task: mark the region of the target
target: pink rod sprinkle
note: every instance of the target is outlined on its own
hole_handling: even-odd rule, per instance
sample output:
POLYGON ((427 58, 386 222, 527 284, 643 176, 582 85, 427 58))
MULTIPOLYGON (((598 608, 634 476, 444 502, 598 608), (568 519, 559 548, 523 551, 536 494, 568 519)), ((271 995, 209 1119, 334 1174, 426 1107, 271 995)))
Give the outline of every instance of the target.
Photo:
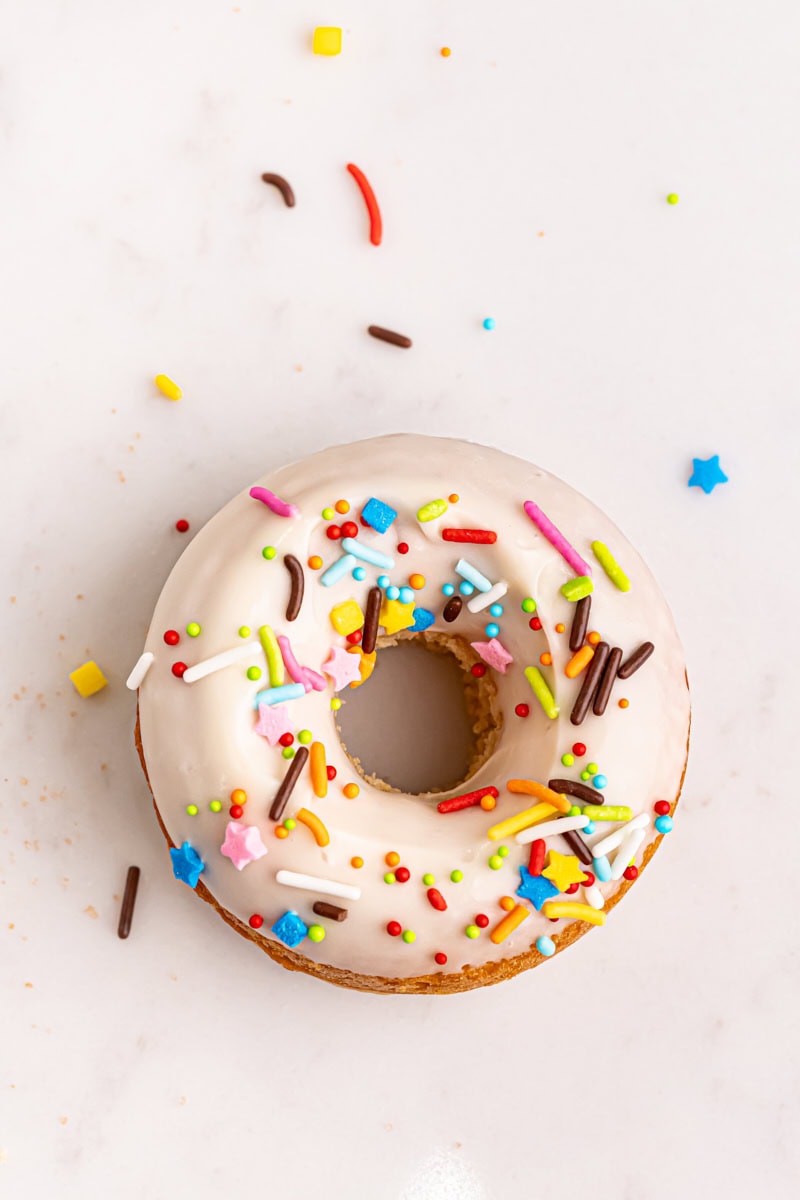
POLYGON ((251 497, 260 501, 266 505, 272 511, 277 515, 284 517, 296 517, 300 516, 300 510, 296 505, 287 503, 282 500, 271 491, 263 487, 252 487, 249 493, 251 497))
POLYGON ((578 576, 591 576, 592 572, 591 568, 565 538, 538 506, 533 501, 526 501, 523 506, 526 513, 543 535, 561 555, 578 576))
POLYGON ((287 671, 293 682, 303 684, 307 693, 309 690, 323 691, 328 687, 326 678, 309 667, 302 667, 296 660, 288 637, 280 634, 277 639, 287 671))

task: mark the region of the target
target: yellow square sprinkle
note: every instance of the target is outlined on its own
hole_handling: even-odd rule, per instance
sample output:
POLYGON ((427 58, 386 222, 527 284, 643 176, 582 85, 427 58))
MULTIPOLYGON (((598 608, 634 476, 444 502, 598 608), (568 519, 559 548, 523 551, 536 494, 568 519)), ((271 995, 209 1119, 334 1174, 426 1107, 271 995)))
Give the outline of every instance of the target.
POLYGON ((106 687, 108 682, 102 671, 95 662, 90 660, 79 667, 69 674, 69 678, 80 695, 85 698, 92 695, 106 687))
POLYGON ((315 27, 313 37, 313 53, 328 56, 335 56, 341 52, 342 44, 342 29, 338 27, 315 27))
POLYGON ((364 615, 358 603, 354 600, 348 600, 334 606, 330 612, 331 622, 336 632, 344 636, 354 632, 362 627, 364 623, 364 615))

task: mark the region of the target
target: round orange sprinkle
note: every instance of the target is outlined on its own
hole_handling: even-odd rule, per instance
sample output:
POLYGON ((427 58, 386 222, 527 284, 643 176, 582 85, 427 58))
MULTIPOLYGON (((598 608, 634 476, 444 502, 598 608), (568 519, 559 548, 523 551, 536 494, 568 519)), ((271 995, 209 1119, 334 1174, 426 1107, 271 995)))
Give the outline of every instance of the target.
POLYGON ((247 794, 242 788, 236 788, 231 793, 230 797, 232 804, 243 805, 247 802, 247 794))
POLYGON ((454 504, 458 503, 460 499, 459 494, 453 493, 448 496, 449 503, 454 504))
POLYGON ((623 698, 618 701, 618 706, 622 709, 626 709, 629 705, 629 699, 623 698))
POLYGON ((413 589, 418 590, 424 588, 426 581, 424 575, 417 573, 409 575, 408 583, 413 589))
POLYGON ((512 896, 503 896, 500 900, 500 906, 504 911, 509 912, 516 907, 516 902, 512 896))
POLYGON ((312 555, 307 561, 309 568, 313 570, 318 570, 323 566, 323 561, 321 557, 317 555, 312 555))
POLYGON ((552 657, 550 653, 546 652, 541 654, 539 660, 541 665, 548 666, 552 666, 552 657))
POLYGON ((386 866, 393 867, 400 863, 400 857, 399 853, 393 851, 386 854, 385 859, 386 866))
POLYGON ((557 623, 555 626, 555 632, 562 635, 565 631, 566 626, 562 623, 557 623))
POLYGON ((340 514, 347 514, 350 510, 350 503, 342 498, 335 503, 335 511, 340 514))
POLYGON ((355 799, 360 793, 360 788, 354 783, 349 783, 344 786, 343 791, 344 796, 349 799, 355 799))
POLYGON ((601 635, 596 631, 592 631, 588 633, 587 638, 588 643, 593 646, 597 645, 601 640, 601 635))
POLYGON ((283 839, 289 836, 289 831, 284 826, 280 825, 276 826, 274 831, 276 838, 283 839))
POLYGON ((364 864, 364 860, 359 856, 355 856, 350 859, 350 864, 353 868, 358 869, 362 868, 364 864))
POLYGON ((451 49, 448 47, 442 47, 440 51, 440 55, 445 58, 449 57, 451 54, 451 49))
POLYGON ((480 798, 480 807, 487 812, 494 810, 497 802, 495 797, 490 794, 488 794, 480 798))

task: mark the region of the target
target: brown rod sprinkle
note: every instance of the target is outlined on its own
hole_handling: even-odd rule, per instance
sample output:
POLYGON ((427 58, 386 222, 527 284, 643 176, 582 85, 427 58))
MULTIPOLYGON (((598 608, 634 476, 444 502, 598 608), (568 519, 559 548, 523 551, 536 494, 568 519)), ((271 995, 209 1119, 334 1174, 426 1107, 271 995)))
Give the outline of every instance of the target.
POLYGON ((371 654, 375 649, 379 623, 380 612, 382 604, 383 595, 381 587, 374 586, 368 590, 364 624, 362 632, 361 646, 364 653, 371 654))
POLYGON ((583 683, 570 717, 571 723, 576 726, 581 724, 588 713, 610 649, 608 643, 601 641, 596 645, 594 655, 588 667, 583 674, 583 683))
POLYGON ((627 679, 637 671, 647 660, 652 654, 654 650, 654 644, 650 642, 645 642, 635 651, 631 655, 619 668, 617 676, 621 679, 627 679))
POLYGON ((572 651, 577 652, 583 645, 588 626, 591 607, 591 594, 581 598, 576 605, 569 640, 569 646, 572 651))
POLYGON ((348 915, 348 910, 344 908, 322 901, 316 901, 313 906, 313 911, 316 915, 334 920, 338 922, 344 921, 348 915))
POLYGON ((604 797, 602 793, 579 782, 567 779, 550 779, 547 786, 556 793, 569 795, 593 805, 604 803, 604 797))
POLYGON ((611 649, 606 665, 595 695, 593 705, 593 711, 595 715, 600 716, 604 713, 608 704, 622 657, 622 650, 618 647, 611 649))
POLYGON ((128 868, 118 927, 118 937, 123 940, 128 937, 131 929, 133 913, 135 905, 140 875, 140 869, 133 865, 128 868))
POLYGON ((270 173, 264 173, 261 177, 265 183, 275 186, 280 192, 284 201, 286 206, 290 208, 295 206, 295 196, 293 190, 287 180, 278 174, 270 173))
POLYGON ((300 745, 291 761, 285 776, 278 789, 270 809, 269 816, 273 821, 278 821, 281 816, 309 756, 308 746, 300 745))
POLYGON ((460 615, 463 605, 462 596, 454 595, 448 601, 444 608, 442 615, 445 622, 452 623, 460 615))
POLYGON ((405 336, 390 330, 371 324, 368 328, 368 333, 373 337, 399 347, 404 348, 409 348, 413 345, 411 339, 405 336))
POLYGON ((302 565, 294 555, 286 554, 283 559, 290 576, 291 586, 291 591, 285 614, 286 620, 290 622, 294 621, 300 613, 304 594, 304 573, 302 565))
POLYGON ((575 830, 564 831, 562 835, 568 846, 584 865, 590 866, 593 861, 593 856, 592 851, 579 832, 575 830))

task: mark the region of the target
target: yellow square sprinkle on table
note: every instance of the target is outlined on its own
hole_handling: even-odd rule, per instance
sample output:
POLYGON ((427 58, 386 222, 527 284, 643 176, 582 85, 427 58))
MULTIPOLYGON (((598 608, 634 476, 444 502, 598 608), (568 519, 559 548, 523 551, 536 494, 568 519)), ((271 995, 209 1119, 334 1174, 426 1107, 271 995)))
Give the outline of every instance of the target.
POLYGON ((95 662, 90 660, 79 667, 69 674, 69 678, 80 695, 85 698, 92 695, 106 687, 108 682, 102 671, 95 662))
POLYGON ((337 633, 346 636, 361 628, 364 623, 364 615, 358 603, 352 599, 336 605, 330 610, 330 620, 337 633))
POLYGON ((338 27, 315 27, 313 37, 313 53, 328 56, 334 56, 340 54, 342 47, 342 29, 338 27))

